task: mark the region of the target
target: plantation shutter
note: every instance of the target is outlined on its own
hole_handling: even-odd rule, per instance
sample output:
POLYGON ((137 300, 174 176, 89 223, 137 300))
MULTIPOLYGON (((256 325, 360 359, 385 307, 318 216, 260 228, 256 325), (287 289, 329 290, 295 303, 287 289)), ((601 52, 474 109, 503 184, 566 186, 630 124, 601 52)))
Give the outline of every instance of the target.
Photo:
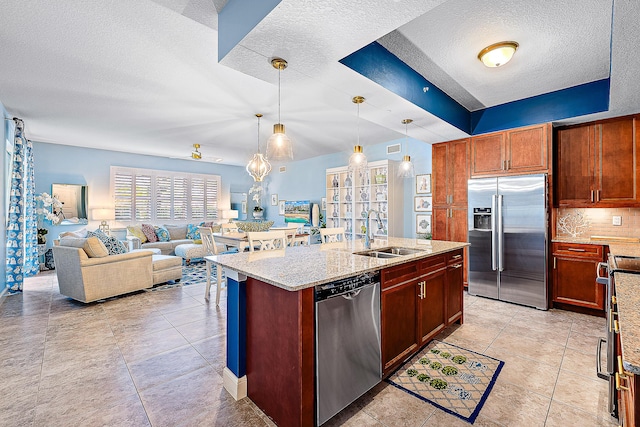
POLYGON ((191 181, 191 218, 195 220, 205 220, 205 180, 202 178, 193 178, 191 181))
POLYGON ((134 179, 135 186, 134 203, 136 221, 148 221, 152 219, 152 179, 151 175, 136 175, 134 179))
POLYGON ((205 197, 206 207, 206 220, 218 220, 218 188, 219 180, 213 179, 206 179, 206 193, 205 197))
POLYGON ((112 175, 112 185, 114 197, 115 211, 115 219, 118 221, 133 221, 133 208, 132 204, 133 196, 133 174, 119 171, 112 175))
POLYGON ((173 204, 174 208, 173 219, 180 220, 186 220, 188 217, 188 206, 189 202, 188 191, 188 186, 187 179, 183 177, 174 177, 174 181, 173 204))
POLYGON ((172 194, 172 178, 169 176, 156 176, 156 187, 155 191, 156 201, 156 219, 161 220, 171 220, 172 194))

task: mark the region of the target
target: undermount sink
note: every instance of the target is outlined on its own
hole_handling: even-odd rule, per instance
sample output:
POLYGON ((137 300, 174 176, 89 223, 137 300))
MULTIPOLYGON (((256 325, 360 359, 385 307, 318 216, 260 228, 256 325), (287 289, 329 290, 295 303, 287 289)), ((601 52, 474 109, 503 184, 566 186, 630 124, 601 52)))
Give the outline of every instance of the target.
POLYGON ((386 248, 374 249, 355 253, 356 255, 360 255, 372 257, 377 258, 394 258, 406 255, 409 255, 421 252, 422 251, 418 249, 399 247, 390 247, 386 248))

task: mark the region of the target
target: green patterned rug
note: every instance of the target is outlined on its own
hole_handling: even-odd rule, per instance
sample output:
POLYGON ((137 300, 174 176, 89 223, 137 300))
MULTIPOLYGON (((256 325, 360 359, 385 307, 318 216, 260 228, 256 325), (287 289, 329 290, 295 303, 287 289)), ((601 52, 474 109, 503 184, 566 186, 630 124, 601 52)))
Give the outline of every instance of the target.
POLYGON ((401 367, 387 379, 390 384, 472 424, 473 424, 492 388, 505 362, 447 343, 433 340, 415 356, 401 367))

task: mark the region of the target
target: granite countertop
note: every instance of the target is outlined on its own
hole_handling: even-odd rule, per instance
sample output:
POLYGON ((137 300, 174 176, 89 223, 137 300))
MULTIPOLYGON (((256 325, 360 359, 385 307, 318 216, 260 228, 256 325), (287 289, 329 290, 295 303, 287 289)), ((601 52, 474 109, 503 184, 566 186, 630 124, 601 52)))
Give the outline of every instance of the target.
POLYGON ((372 249, 394 246, 419 249, 420 251, 414 254, 391 258, 377 258, 353 254, 365 250, 362 240, 304 246, 288 247, 284 250, 253 252, 244 252, 235 254, 212 256, 205 259, 223 267, 290 291, 296 291, 337 280, 424 258, 462 248, 469 245, 468 243, 418 239, 395 238, 389 237, 388 240, 378 240, 371 244, 372 249))
POLYGON ((622 273, 614 273, 615 279, 618 317, 622 347, 622 356, 624 369, 637 375, 640 374, 640 292, 636 291, 640 288, 640 275, 636 274, 622 273))

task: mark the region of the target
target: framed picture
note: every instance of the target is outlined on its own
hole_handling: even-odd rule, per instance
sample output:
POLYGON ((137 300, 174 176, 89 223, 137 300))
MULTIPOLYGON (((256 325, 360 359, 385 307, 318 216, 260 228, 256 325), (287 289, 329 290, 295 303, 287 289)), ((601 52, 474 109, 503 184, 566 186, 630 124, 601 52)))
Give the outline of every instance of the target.
POLYGON ((279 200, 278 205, 278 211, 279 215, 284 215, 285 213, 285 200, 279 200))
POLYGON ((432 196, 415 196, 414 199, 414 210, 417 212, 428 212, 432 211, 432 196))
POLYGON ((431 233, 431 224, 432 216, 429 214, 416 214, 416 234, 422 234, 431 233))
POLYGON ((416 194, 426 194, 431 193, 431 174, 423 174, 419 175, 416 175, 416 194))
POLYGON ((245 200, 244 199, 241 203, 241 213, 246 214, 247 212, 247 201, 245 200))
POLYGON ((321 210, 326 211, 327 207, 327 201, 326 197, 322 197, 321 200, 321 210))
POLYGON ((276 194, 272 194, 271 197, 271 206, 277 206, 278 204, 278 195, 276 194))

